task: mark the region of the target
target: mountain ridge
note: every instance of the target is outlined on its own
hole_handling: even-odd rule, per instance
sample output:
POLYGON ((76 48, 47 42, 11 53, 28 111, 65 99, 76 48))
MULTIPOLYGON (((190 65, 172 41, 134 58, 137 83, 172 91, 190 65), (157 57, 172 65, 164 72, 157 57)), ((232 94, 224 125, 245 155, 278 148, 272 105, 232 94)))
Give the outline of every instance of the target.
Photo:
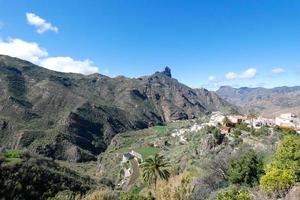
POLYGON ((105 150, 114 135, 126 131, 146 128, 150 126, 175 120, 190 119, 205 115, 213 111, 222 109, 235 112, 235 107, 220 98, 216 94, 204 89, 192 89, 172 78, 171 69, 167 67, 161 72, 157 72, 152 75, 138 78, 129 78, 122 76, 112 78, 99 74, 85 75, 52 71, 38 66, 26 61, 8 56, 0 55, 0 145, 12 148, 27 148, 52 158, 80 162, 91 160, 96 160, 97 155, 105 150))
POLYGON ((245 114, 251 109, 259 114, 266 116, 273 117, 283 112, 291 112, 300 113, 300 86, 290 86, 292 87, 284 86, 280 87, 268 88, 259 87, 253 88, 247 87, 235 88, 228 86, 223 86, 215 92, 222 98, 231 103, 240 107, 245 114))

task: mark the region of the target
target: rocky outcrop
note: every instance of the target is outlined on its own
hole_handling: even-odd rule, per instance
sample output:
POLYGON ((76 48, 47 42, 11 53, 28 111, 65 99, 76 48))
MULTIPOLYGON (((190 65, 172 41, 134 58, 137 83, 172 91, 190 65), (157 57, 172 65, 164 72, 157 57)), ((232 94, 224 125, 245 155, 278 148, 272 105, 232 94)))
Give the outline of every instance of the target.
POLYGON ((284 200, 298 200, 300 196, 300 186, 299 184, 291 188, 287 195, 285 196, 284 200))

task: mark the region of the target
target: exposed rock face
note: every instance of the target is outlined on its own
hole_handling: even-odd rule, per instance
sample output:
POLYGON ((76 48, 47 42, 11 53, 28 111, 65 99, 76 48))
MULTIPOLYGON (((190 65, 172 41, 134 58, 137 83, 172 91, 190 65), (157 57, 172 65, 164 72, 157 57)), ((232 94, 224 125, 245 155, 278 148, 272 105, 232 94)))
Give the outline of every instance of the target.
POLYGON ((252 109, 261 114, 267 116, 275 116, 283 112, 295 112, 300 114, 300 86, 290 87, 279 87, 271 89, 261 88, 262 87, 256 88, 247 88, 249 87, 234 88, 227 86, 223 86, 216 92, 220 97, 231 103, 235 105, 240 106, 245 113, 252 109))
POLYGON ((284 200, 298 200, 300 196, 300 186, 299 184, 295 186, 290 189, 289 193, 285 196, 284 200))
POLYGON ((54 158, 75 161, 94 160, 98 154, 105 150, 115 134, 129 130, 146 128, 150 125, 160 124, 174 120, 188 119, 204 115, 212 111, 224 108, 232 108, 232 106, 221 99, 215 94, 203 89, 194 90, 180 83, 172 78, 170 68, 166 67, 164 71, 136 79, 130 79, 122 76, 111 78, 98 74, 86 76, 78 74, 54 72, 37 66, 22 60, 6 56, 0 56, 0 146, 16 146, 20 148, 25 147, 54 158))

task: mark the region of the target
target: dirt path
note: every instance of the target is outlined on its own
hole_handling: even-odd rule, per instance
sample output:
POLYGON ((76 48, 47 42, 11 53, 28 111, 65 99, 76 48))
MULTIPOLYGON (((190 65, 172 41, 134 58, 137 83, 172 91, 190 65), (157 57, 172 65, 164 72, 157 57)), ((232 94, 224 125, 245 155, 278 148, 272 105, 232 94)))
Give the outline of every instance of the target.
POLYGON ((127 186, 127 190, 130 190, 135 184, 138 180, 140 175, 140 171, 138 163, 139 162, 135 159, 131 159, 130 161, 132 168, 132 173, 128 182, 127 186))
POLYGON ((14 143, 12 148, 14 149, 18 149, 20 142, 21 138, 22 140, 23 132, 18 132, 16 136, 17 137, 14 143))

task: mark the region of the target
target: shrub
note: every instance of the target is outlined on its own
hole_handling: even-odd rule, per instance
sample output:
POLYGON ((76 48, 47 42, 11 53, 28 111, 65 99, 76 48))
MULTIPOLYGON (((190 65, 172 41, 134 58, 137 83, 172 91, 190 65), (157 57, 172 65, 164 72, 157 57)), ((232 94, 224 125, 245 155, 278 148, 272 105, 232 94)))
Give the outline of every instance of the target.
POLYGON ((286 194, 290 187, 294 185, 296 181, 296 178, 294 174, 291 170, 284 170, 273 168, 274 169, 270 169, 267 174, 262 177, 260 181, 261 187, 263 190, 269 193, 276 193, 274 194, 278 197, 284 196, 286 194))
POLYGON ((287 192, 294 184, 300 180, 300 137, 295 135, 286 136, 278 147, 271 161, 267 166, 266 170, 266 174, 261 178, 260 183, 261 188, 270 194, 270 193, 274 193, 278 197, 284 196, 287 192))
POLYGON ((154 198, 150 192, 148 195, 148 197, 141 196, 132 192, 128 192, 126 193, 122 193, 119 199, 120 200, 154 200, 154 198))
POLYGON ((265 135, 269 135, 269 131, 268 127, 264 126, 258 129, 253 132, 253 135, 259 137, 257 136, 265 135))
POLYGON ((222 192, 218 193, 217 198, 217 200, 251 200, 253 199, 250 195, 248 191, 244 189, 239 189, 236 187, 232 187, 222 192))
POLYGON ((211 134, 212 134, 217 141, 217 144, 221 144, 222 143, 225 136, 223 135, 225 134, 222 134, 219 128, 212 126, 206 126, 208 127, 204 127, 206 128, 204 129, 206 133, 211 134))
POLYGON ((234 136, 239 136, 243 133, 238 129, 235 129, 233 133, 234 136))
POLYGON ((259 159, 254 151, 252 151, 242 154, 238 160, 232 160, 230 164, 230 166, 227 173, 228 173, 228 178, 231 183, 238 184, 244 184, 248 185, 253 186, 259 181, 259 177, 262 175, 263 171, 263 165, 261 160, 259 159))
POLYGON ((215 129, 213 133, 214 138, 217 140, 217 144, 221 144, 223 142, 225 135, 221 133, 222 132, 218 129, 215 129))
POLYGON ((192 184, 192 180, 191 176, 187 172, 183 172, 182 174, 172 177, 167 183, 165 182, 160 181, 158 184, 158 188, 156 192, 156 195, 157 199, 162 200, 187 200, 191 196, 193 188, 192 184))
POLYGON ((300 177, 300 137, 298 136, 293 135, 285 137, 285 138, 279 146, 276 151, 274 155, 273 161, 271 163, 271 167, 275 167, 281 169, 290 169, 295 173, 297 177, 297 181, 299 181, 300 177))
POLYGON ((242 130, 245 131, 250 132, 251 130, 250 126, 249 128, 248 125, 248 124, 241 122, 243 123, 237 123, 235 126, 236 129, 242 131, 242 130))
POLYGON ((97 190, 92 193, 88 195, 84 198, 81 200, 115 200, 119 199, 117 197, 112 190, 108 189, 100 189, 102 190, 97 190))
POLYGON ((284 128, 277 126, 273 129, 277 132, 279 132, 281 139, 285 137, 286 136, 297 136, 298 134, 294 129, 290 128, 284 128))

